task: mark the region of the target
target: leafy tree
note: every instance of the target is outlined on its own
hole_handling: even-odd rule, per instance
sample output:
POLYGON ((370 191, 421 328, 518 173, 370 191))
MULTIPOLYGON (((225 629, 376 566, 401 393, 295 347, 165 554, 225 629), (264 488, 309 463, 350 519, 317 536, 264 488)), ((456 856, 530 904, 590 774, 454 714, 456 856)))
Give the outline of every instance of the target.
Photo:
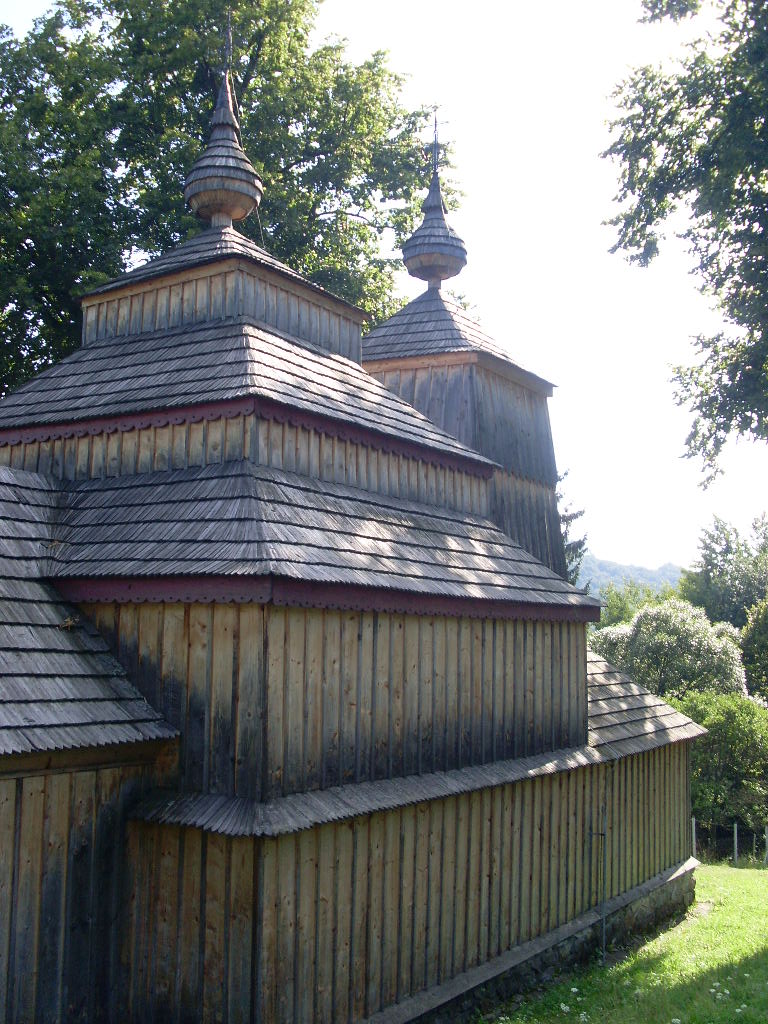
POLYGON ((764 598, 750 609, 747 615, 747 621, 741 635, 742 655, 746 676, 747 687, 751 695, 758 697, 768 702, 768 598, 764 598))
POLYGON ((753 534, 751 539, 744 538, 736 528, 715 516, 712 528, 704 530, 699 543, 700 557, 693 570, 684 570, 679 585, 680 594, 686 600, 704 609, 711 621, 726 621, 739 628, 745 626, 748 609, 765 597, 768 592, 768 519, 764 515, 753 522, 753 534))
POLYGON ((575 537, 571 534, 573 526, 584 514, 584 510, 574 510, 571 504, 565 502, 565 498, 560 486, 568 474, 567 470, 558 476, 558 487, 556 493, 561 528, 561 532, 565 555, 566 571, 565 577, 569 583, 575 586, 579 585, 579 578, 582 564, 587 548, 587 536, 575 537))
MULTIPOLYGON (((720 28, 713 35, 704 31, 673 71, 648 66, 637 69, 616 90, 621 111, 607 155, 620 162, 616 248, 625 251, 631 260, 645 266, 657 255, 664 225, 681 206, 690 216, 682 236, 687 240, 705 291, 715 296, 731 328, 725 333, 696 340, 700 358, 695 365, 675 370, 678 402, 690 404, 696 415, 687 443, 689 455, 700 455, 711 474, 726 438, 732 434, 768 439, 768 209, 766 198, 768 173, 768 7, 763 0, 723 0, 716 6, 720 28)), ((643 0, 647 20, 678 20, 699 13, 700 0, 643 0)))
POLYGON ((692 745, 691 764, 691 788, 692 810, 696 818, 710 825, 728 826, 736 819, 749 829, 761 830, 768 817, 768 710, 748 698, 735 694, 718 694, 691 692, 679 700, 671 700, 674 706, 709 731, 692 745))
POLYGON ((592 650, 630 675, 640 684, 652 692, 664 696, 683 696, 691 691, 727 692, 746 693, 737 631, 727 623, 711 624, 703 611, 684 601, 672 598, 657 605, 646 605, 637 612, 628 625, 609 626, 592 634, 589 642, 592 650))
POLYGON ((595 628, 599 629, 630 622, 638 610, 643 606, 658 604, 674 596, 675 590, 667 585, 659 591, 646 584, 640 584, 628 578, 619 586, 612 582, 598 591, 602 606, 600 621, 595 628))
MULTIPOLYGON (((214 0, 180 0, 172 4, 146 0, 59 0, 52 13, 36 21, 33 30, 21 41, 0 27, 0 337, 0 394, 76 346, 79 293, 121 272, 132 253, 156 254, 200 229, 182 203, 183 180, 207 138, 223 61, 226 20, 214 0)), ((232 0, 233 80, 240 104, 243 145, 266 184, 259 219, 252 217, 240 228, 296 269, 379 317, 392 311, 391 287, 394 262, 379 256, 379 235, 390 228, 400 237, 412 228, 419 194, 429 174, 419 136, 428 119, 426 110, 405 110, 399 99, 401 81, 380 52, 358 66, 346 60, 341 42, 310 46, 317 0, 232 0)))

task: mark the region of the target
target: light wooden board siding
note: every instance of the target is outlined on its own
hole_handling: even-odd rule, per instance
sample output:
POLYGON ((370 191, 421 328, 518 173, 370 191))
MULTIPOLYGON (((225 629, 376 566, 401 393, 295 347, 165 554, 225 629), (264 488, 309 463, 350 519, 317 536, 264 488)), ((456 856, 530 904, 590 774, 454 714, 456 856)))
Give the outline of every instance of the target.
POLYGON ((64 479, 125 475, 163 469, 177 469, 241 459, 371 491, 484 516, 492 515, 492 481, 455 469, 353 441, 342 440, 314 429, 243 414, 237 416, 163 426, 151 426, 49 441, 32 441, 0 446, 0 464, 49 473, 64 479))
POLYGON ((340 784, 442 770, 580 745, 586 738, 583 722, 562 713, 562 703, 580 702, 587 683, 583 624, 521 623, 255 605, 110 604, 82 606, 112 645, 145 694, 182 733, 182 759, 186 788, 261 799, 340 784))
POLYGON ((85 298, 83 305, 83 345, 99 340, 171 328, 184 324, 207 322, 231 316, 248 316, 300 340, 306 341, 360 363, 361 346, 359 318, 297 282, 288 282, 267 270, 228 258, 223 267, 221 262, 152 281, 137 283, 104 295, 85 298))
POLYGON ((198 831, 130 823, 132 855, 152 868, 135 877, 131 905, 135 933, 153 954, 137 952, 150 974, 134 973, 129 1003, 136 1020, 158 993, 172 990, 165 965, 177 964, 176 983, 185 994, 181 1011, 195 1005, 202 1021, 243 1021, 254 1006, 257 1019, 294 1024, 332 1020, 352 1023, 404 997, 447 980, 598 905, 602 897, 602 803, 608 801, 608 896, 630 887, 616 860, 636 863, 627 842, 629 825, 644 852, 635 884, 687 858, 686 743, 623 759, 615 766, 603 764, 354 818, 275 839, 226 839, 198 831), (672 800, 664 806, 664 827, 673 839, 667 847, 650 844, 658 807, 652 782, 668 787, 672 800), (160 892, 177 888, 183 871, 185 916, 153 912, 160 892))
POLYGON ((126 805, 147 791, 150 781, 149 768, 121 767, 0 778, 0 1023, 14 1024, 30 1021, 63 1022, 76 1019, 99 1021, 115 1020, 118 1005, 121 929, 117 923, 123 906, 122 871, 126 805))

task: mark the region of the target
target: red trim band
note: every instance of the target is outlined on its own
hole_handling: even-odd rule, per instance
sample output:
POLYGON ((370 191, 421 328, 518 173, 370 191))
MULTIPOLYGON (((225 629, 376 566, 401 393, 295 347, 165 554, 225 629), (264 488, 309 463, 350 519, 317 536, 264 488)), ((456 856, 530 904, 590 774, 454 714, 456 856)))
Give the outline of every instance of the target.
POLYGON ((600 608, 596 605, 565 605, 440 596, 334 583, 323 584, 269 577, 251 577, 223 576, 197 577, 169 576, 144 579, 136 577, 108 577, 96 579, 54 578, 52 582, 65 598, 74 603, 87 602, 150 603, 172 602, 271 603, 280 606, 320 607, 333 609, 461 617, 587 622, 600 620, 600 608))

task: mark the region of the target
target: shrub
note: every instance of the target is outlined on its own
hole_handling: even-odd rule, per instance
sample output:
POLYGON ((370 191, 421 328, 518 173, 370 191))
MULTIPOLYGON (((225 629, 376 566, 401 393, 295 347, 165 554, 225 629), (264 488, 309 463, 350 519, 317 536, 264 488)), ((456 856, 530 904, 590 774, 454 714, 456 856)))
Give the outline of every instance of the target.
POLYGON ((691 692, 679 700, 672 699, 671 703, 683 713, 708 729, 708 734, 693 742, 691 758, 691 789, 692 813, 703 822, 712 825, 728 826, 737 818, 746 828, 760 832, 768 818, 768 710, 754 701, 739 694, 718 694, 691 692))
POLYGON ((636 681, 654 693, 681 697, 691 691, 732 692, 746 694, 738 632, 727 623, 711 624, 702 610, 678 599, 670 599, 658 605, 646 605, 636 613, 629 624, 604 628, 592 634, 589 642, 592 650, 632 676, 636 681))

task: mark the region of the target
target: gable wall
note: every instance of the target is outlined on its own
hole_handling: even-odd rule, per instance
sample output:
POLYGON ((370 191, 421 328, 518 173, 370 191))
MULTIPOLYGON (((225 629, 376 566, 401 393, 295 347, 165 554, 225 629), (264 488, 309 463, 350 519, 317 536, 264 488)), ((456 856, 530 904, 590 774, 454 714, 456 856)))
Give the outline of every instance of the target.
POLYGON ((249 316, 294 337, 358 362, 361 357, 360 324, 362 315, 312 290, 246 261, 231 259, 127 286, 83 299, 83 344, 88 345, 97 340, 132 335, 202 322, 214 322, 226 317, 249 316))
POLYGON ((100 629, 147 700, 182 732, 181 770, 185 789, 264 800, 281 795, 347 783, 447 770, 586 743, 586 641, 584 624, 480 619, 280 607, 256 604, 111 603, 80 606, 100 629))
POLYGON ((378 493, 484 516, 489 514, 489 481, 464 471, 335 436, 319 430, 265 418, 251 413, 210 419, 65 437, 0 446, 0 464, 45 473, 67 480, 120 476, 249 458, 257 464, 300 473, 318 479, 347 484, 378 493))

